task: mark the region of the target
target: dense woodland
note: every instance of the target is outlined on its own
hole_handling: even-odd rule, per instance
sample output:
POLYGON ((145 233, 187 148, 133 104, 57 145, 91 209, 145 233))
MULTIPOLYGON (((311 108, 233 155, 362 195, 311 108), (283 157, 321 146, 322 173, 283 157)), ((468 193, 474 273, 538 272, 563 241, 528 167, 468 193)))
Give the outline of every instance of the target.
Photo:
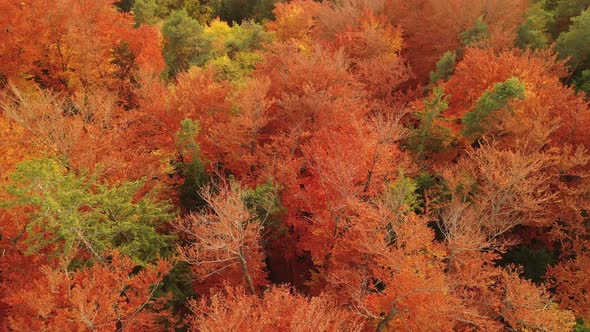
POLYGON ((590 0, 292 0, 0 0, 0 331, 590 331, 590 0))

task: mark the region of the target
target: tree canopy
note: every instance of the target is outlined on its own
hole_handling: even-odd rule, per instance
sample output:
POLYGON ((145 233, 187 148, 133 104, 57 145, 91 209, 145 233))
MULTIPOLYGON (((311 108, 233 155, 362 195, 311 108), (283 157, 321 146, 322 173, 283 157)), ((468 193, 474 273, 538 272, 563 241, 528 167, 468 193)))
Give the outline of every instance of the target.
POLYGON ((590 152, 590 0, 325 0, 98 0, 0 0, 0 279, 0 331, 220 331, 587 331, 590 327, 590 152))

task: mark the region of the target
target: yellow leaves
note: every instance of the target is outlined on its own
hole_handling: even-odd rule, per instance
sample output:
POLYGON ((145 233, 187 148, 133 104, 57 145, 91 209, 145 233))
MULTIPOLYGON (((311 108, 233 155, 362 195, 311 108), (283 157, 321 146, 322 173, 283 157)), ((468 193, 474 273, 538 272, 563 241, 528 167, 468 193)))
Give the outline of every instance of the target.
POLYGON ((218 18, 216 18, 209 25, 204 28, 203 33, 203 37, 207 40, 211 42, 211 48, 213 54, 221 54, 225 53, 226 46, 226 42, 234 38, 235 30, 230 27, 226 22, 222 21, 218 18))
MULTIPOLYGON (((4 116, 0 116, 0 143, 0 156, 2 156, 2 160, 0 162, 0 174, 8 174, 12 170, 17 163, 28 157, 35 155, 37 151, 34 147, 29 144, 28 134, 23 127, 19 125, 14 121, 9 119, 4 116)), ((0 178, 0 184, 4 179, 5 178, 0 178)))
POLYGON ((204 34, 208 36, 214 36, 221 39, 224 36, 226 36, 232 33, 232 29, 225 21, 221 21, 219 18, 215 18, 207 27, 204 28, 204 34))
POLYGON ((176 171, 174 167, 171 162, 172 158, 174 157, 172 153, 166 151, 161 149, 157 149, 155 150, 150 152, 151 156, 157 157, 160 162, 159 168, 159 172, 162 174, 167 174, 171 175, 176 173, 176 171))
POLYGON ((275 21, 269 23, 267 26, 269 30, 275 33, 275 38, 279 41, 284 41, 296 40, 300 43, 302 43, 308 47, 311 41, 309 34, 314 25, 315 21, 314 16, 320 6, 319 4, 311 1, 301 0, 303 1, 295 1, 285 4, 281 3, 277 3, 274 12, 276 17, 275 21))
POLYGON ((502 309, 504 319, 513 326, 519 328, 523 331, 527 331, 530 328, 547 331, 571 331, 575 324, 575 319, 573 313, 567 310, 560 310, 558 306, 552 301, 544 289, 536 286, 528 281, 520 279, 518 275, 512 272, 504 272, 506 294, 503 300, 504 306, 502 309))
POLYGON ((360 23, 359 29, 365 34, 367 39, 377 39, 381 47, 385 46, 384 53, 388 54, 397 53, 402 50, 403 41, 400 29, 395 28, 389 24, 384 22, 373 14, 369 12, 360 23))

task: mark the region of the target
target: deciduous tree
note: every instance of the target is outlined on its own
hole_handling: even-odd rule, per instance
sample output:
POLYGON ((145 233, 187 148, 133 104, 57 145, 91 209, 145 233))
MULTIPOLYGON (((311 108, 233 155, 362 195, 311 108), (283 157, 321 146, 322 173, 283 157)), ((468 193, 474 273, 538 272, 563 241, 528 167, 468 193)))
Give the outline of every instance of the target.
POLYGON ((32 329, 47 330, 115 330, 128 331, 140 329, 151 330, 164 328, 165 319, 171 318, 170 312, 163 308, 164 298, 154 299, 154 293, 164 276, 170 269, 168 262, 160 261, 153 265, 149 265, 136 272, 136 265, 131 259, 114 251, 109 257, 109 263, 98 264, 75 271, 69 271, 64 267, 53 267, 45 265, 40 267, 41 275, 24 287, 14 290, 4 301, 11 306, 5 326, 14 330, 32 329))

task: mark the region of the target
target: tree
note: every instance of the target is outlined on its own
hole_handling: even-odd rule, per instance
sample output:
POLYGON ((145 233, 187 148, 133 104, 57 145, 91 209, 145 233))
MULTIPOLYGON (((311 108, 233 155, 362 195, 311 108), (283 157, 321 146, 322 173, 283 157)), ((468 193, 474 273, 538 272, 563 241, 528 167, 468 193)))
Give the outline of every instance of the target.
POLYGON ((169 133, 176 133, 182 120, 189 118, 197 122, 199 126, 199 131, 196 140, 200 148, 202 161, 207 160, 211 163, 215 163, 219 158, 220 151, 216 148, 216 143, 211 132, 216 126, 216 124, 225 123, 231 112, 232 106, 229 98, 233 87, 227 82, 216 80, 213 68, 202 69, 198 67, 192 67, 188 72, 179 74, 176 79, 177 83, 175 88, 170 97, 170 104, 164 108, 155 110, 163 117, 168 117, 166 123, 173 129, 169 133))
POLYGON ((157 5, 155 0, 135 0, 135 4, 134 2, 132 9, 137 28, 143 24, 152 24, 156 23, 156 18, 155 16, 157 5))
POLYGON ((400 207, 403 212, 389 209, 396 207, 383 205, 373 210, 377 214, 370 215, 368 210, 363 209, 364 214, 352 218, 358 218, 333 250, 333 265, 327 274, 328 289, 336 291, 340 299, 354 303, 352 309, 366 319, 370 325, 377 331, 398 330, 403 331, 426 330, 452 330, 462 319, 468 319, 469 310, 465 308, 457 297, 452 293, 452 282, 445 277, 441 253, 443 248, 433 241, 433 233, 424 220, 406 209, 411 206, 404 202, 400 207))
POLYGON ((477 18, 473 27, 471 27, 460 34, 459 35, 461 42, 464 46, 476 46, 481 43, 486 39, 489 38, 489 32, 488 27, 483 21, 482 15, 477 18))
POLYGON ((245 21, 240 24, 235 24, 231 27, 225 22, 215 19, 205 26, 201 37, 203 41, 202 45, 199 49, 199 55, 195 60, 195 64, 200 65, 210 65, 215 69, 217 79, 236 80, 242 80, 248 73, 254 69, 254 65, 260 60, 259 52, 262 48, 262 44, 270 40, 269 34, 265 32, 262 26, 251 21, 245 21))
POLYGON ((584 273, 587 269, 590 262, 590 258, 586 255, 582 253, 577 258, 566 260, 555 266, 549 268, 548 275, 550 279, 550 284, 556 288, 556 296, 562 306, 575 312, 580 317, 587 321, 590 319, 590 298, 588 295, 588 291, 590 284, 584 273))
MULTIPOLYGON (((322 41, 326 41, 335 49, 342 48, 351 63, 351 71, 361 83, 365 84, 365 90, 375 99, 383 100, 384 104, 392 104, 396 101, 395 94, 413 75, 405 60, 401 55, 403 42, 401 29, 393 26, 383 17, 376 14, 367 7, 353 12, 357 17, 346 25, 333 27, 329 26, 321 26, 316 33, 320 36, 322 41)), ((328 19, 326 13, 319 16, 328 19)), ((321 21, 317 24, 330 24, 321 21)), ((346 11, 346 7, 340 10, 346 11)))
POLYGON ((186 119, 181 122, 181 127, 176 137, 180 162, 177 163, 177 167, 184 178, 184 181, 179 189, 179 197, 181 206, 188 211, 193 211, 205 207, 207 203, 198 193, 210 182, 210 178, 206 171, 203 163, 201 160, 200 146, 196 143, 195 138, 199 131, 197 124, 190 119, 186 119))
POLYGON ((202 31, 202 27, 197 20, 189 16, 185 9, 180 9, 172 12, 163 25, 162 31, 165 41, 163 52, 168 68, 168 73, 173 76, 179 73, 187 70, 198 55, 199 37, 202 31))
POLYGON ((250 212, 244 202, 244 191, 234 183, 230 183, 228 188, 222 188, 214 195, 209 187, 202 190, 201 194, 208 207, 199 213, 195 213, 180 221, 176 224, 181 236, 186 237, 186 245, 179 247, 180 258, 190 264, 198 282, 209 288, 218 287, 222 284, 216 284, 215 280, 230 282, 244 287, 253 295, 258 294, 260 287, 266 284, 266 273, 264 269, 264 255, 261 245, 261 234, 266 220, 257 220, 255 215, 250 212))
POLYGON ((515 273, 508 272, 503 274, 505 281, 504 307, 502 312, 508 326, 521 329, 532 329, 550 331, 571 331, 576 323, 572 312, 565 310, 560 310, 557 303, 552 302, 549 295, 545 290, 538 288, 529 281, 523 280, 515 273))
POLYGON ((590 37, 588 37, 590 30, 590 10, 584 10, 580 16, 572 18, 572 24, 568 32, 562 33, 557 39, 557 46, 560 56, 565 57, 563 58, 570 57, 569 62, 570 60, 571 67, 575 69, 579 66, 583 65, 587 67, 590 60, 590 37))
POLYGON ((223 329, 246 331, 275 330, 304 331, 361 331, 364 325, 355 314, 338 306, 336 302, 327 295, 310 298, 297 294, 285 287, 272 286, 260 297, 254 296, 239 288, 226 288, 220 292, 214 293, 207 299, 199 301, 190 301, 189 307, 193 314, 190 321, 191 330, 200 331, 216 331, 223 329))
POLYGON ((456 53, 451 51, 446 51, 440 59, 436 64, 436 69, 430 73, 430 84, 436 84, 440 80, 446 81, 450 77, 453 72, 455 68, 456 60, 456 53))
POLYGON ((227 22, 240 24, 243 20, 253 15, 253 10, 256 4, 256 1, 238 0, 221 0, 218 8, 217 9, 216 14, 222 19, 227 22))
POLYGON ((214 143, 222 154, 221 159, 226 169, 246 183, 254 183, 259 178, 264 167, 265 157, 263 149, 264 133, 273 119, 270 109, 272 105, 272 99, 267 97, 270 86, 270 80, 254 79, 247 80, 247 86, 238 90, 233 100, 235 111, 225 123, 219 123, 218 127, 212 129, 211 133, 214 143))
MULTIPOLYGON (((69 95, 78 93, 85 94, 100 89, 115 91, 120 90, 120 85, 128 86, 132 83, 126 78, 117 77, 117 61, 111 61, 117 54, 112 51, 120 45, 127 43, 134 56, 137 67, 158 74, 163 68, 163 61, 159 52, 160 40, 156 29, 146 26, 134 30, 131 16, 118 12, 112 7, 113 1, 109 0, 91 1, 74 1, 70 0, 48 1, 30 0, 17 4, 12 1, 4 0, 0 6, 7 11, 1 25, 10 27, 1 31, 2 39, 11 42, 0 50, 1 65, 0 72, 19 86, 26 76, 43 87, 65 92, 69 95)), ((133 67, 132 74, 137 71, 133 67)))
POLYGON ((275 20, 267 23, 268 29, 275 34, 275 37, 280 41, 299 40, 305 44, 309 38, 309 33, 315 24, 314 16, 317 12, 320 6, 317 2, 303 0, 301 1, 294 1, 285 3, 279 2, 277 3, 273 12, 275 16, 275 20))
POLYGON ((551 38, 547 32, 547 27, 552 17, 549 11, 545 10, 543 7, 544 2, 539 2, 530 6, 525 22, 518 27, 515 45, 520 48, 541 49, 546 48, 549 43, 551 38))
POLYGON ((414 117, 418 120, 418 124, 412 135, 407 140, 408 146, 421 158, 429 155, 433 153, 439 152, 449 145, 452 135, 449 129, 441 125, 442 119, 441 115, 448 108, 448 96, 444 95, 444 90, 437 86, 431 93, 430 99, 425 100, 423 104, 423 109, 414 113, 414 117))
POLYGON ((582 91, 588 91, 586 85, 590 84, 590 79, 588 79, 590 69, 590 47, 587 45, 590 44, 590 37, 587 36, 590 34, 590 9, 585 9, 579 16, 572 18, 572 23, 568 31, 560 34, 556 41, 560 57, 567 59, 570 66, 575 74, 574 85, 582 91))
POLYGON ((262 21, 262 22, 274 19, 274 15, 273 11, 277 4, 285 2, 284 0, 257 0, 253 10, 254 17, 258 21, 262 21))
POLYGON ((33 209, 28 215, 27 229, 28 253, 32 254, 43 250, 62 257, 73 257, 80 251, 96 260, 104 261, 103 253, 113 248, 141 263, 151 262, 166 254, 170 247, 170 237, 158 233, 156 226, 172 217, 170 206, 165 202, 159 202, 149 193, 139 198, 135 197, 144 183, 140 182, 125 183, 114 186, 99 181, 96 174, 85 174, 77 175, 66 169, 53 159, 34 159, 17 164, 15 172, 10 175, 11 181, 6 190, 14 197, 7 205, 22 205, 33 209))
POLYGON ((564 143, 575 144, 586 144, 590 142, 589 137, 584 131, 578 128, 589 120, 588 108, 582 96, 577 96, 573 90, 563 85, 559 79, 568 75, 562 63, 554 55, 546 51, 524 51, 512 50, 495 54, 489 50, 477 49, 467 49, 463 60, 458 64, 454 74, 443 86, 449 96, 449 106, 442 116, 450 120, 446 125, 456 133, 460 133, 463 128, 458 120, 473 110, 480 97, 493 88, 495 84, 505 82, 514 77, 534 93, 526 94, 525 99, 513 97, 509 105, 512 112, 504 112, 499 122, 491 123, 486 132, 487 136, 502 134, 502 142, 514 144, 518 141, 535 141, 544 145, 546 138, 560 146, 564 143))
POLYGON ((548 24, 547 29, 552 35, 553 39, 557 39, 559 35, 567 31, 571 25, 574 17, 579 16, 590 4, 589 0, 573 0, 569 1, 561 0, 556 0, 554 1, 544 1, 543 5, 546 10, 550 11, 552 17, 548 24))
POLYGON ((164 298, 157 299, 153 296, 163 277, 170 269, 170 265, 164 261, 160 261, 153 265, 148 265, 137 271, 135 263, 129 258, 122 255, 115 251, 108 256, 109 263, 95 265, 71 272, 64 267, 54 268, 46 265, 39 267, 42 275, 24 287, 14 290, 3 301, 12 306, 4 326, 14 330, 32 329, 39 330, 65 329, 70 330, 111 330, 130 331, 138 329, 150 330, 163 328, 162 324, 167 319, 173 320, 169 312, 163 308, 164 298))
POLYGON ((549 225, 554 222, 550 207, 558 197, 551 191, 549 173, 556 164, 558 156, 545 152, 527 153, 500 149, 492 142, 469 152, 468 157, 460 161, 455 167, 446 171, 448 184, 453 196, 447 207, 442 210, 441 229, 450 245, 450 254, 449 265, 453 264, 454 247, 459 251, 474 251, 501 247, 511 242, 501 238, 514 227, 524 224, 549 225))
POLYGON ((475 139, 484 134, 487 126, 494 122, 493 117, 493 112, 506 108, 511 100, 515 98, 524 99, 525 95, 525 89, 524 84, 520 82, 517 78, 510 78, 504 82, 494 85, 493 89, 485 92, 477 101, 475 105, 474 110, 466 114, 462 119, 464 126, 463 134, 468 138, 475 139))
POLYGON ((383 13, 390 21, 392 25, 400 25, 404 32, 405 54, 418 81, 423 82, 428 80, 430 71, 434 68, 436 63, 445 52, 458 49, 462 45, 460 34, 470 29, 479 21, 488 27, 489 37, 481 46, 497 49, 503 49, 512 46, 514 39, 514 31, 521 24, 529 2, 525 0, 497 1, 487 1, 483 0, 471 1, 467 4, 464 0, 443 1, 437 0, 412 1, 384 0, 383 13))

